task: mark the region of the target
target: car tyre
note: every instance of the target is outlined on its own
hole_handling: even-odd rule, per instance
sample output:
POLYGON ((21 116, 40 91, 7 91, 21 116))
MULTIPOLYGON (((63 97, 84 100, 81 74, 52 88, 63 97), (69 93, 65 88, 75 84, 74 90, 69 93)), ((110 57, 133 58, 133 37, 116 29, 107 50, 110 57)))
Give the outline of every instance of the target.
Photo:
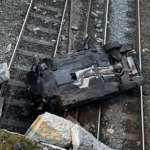
POLYGON ((122 84, 118 86, 120 91, 120 92, 124 92, 130 90, 135 89, 137 86, 136 82, 127 82, 129 83, 122 84))
POLYGON ((120 42, 110 42, 112 43, 108 43, 103 46, 103 49, 106 51, 104 52, 108 52, 112 49, 119 48, 122 46, 118 43, 120 42))

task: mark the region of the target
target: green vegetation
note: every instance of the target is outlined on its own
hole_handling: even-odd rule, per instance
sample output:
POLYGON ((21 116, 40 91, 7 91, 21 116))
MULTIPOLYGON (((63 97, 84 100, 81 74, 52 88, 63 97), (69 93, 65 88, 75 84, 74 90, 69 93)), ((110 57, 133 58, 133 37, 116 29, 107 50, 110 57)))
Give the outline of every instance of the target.
POLYGON ((20 142, 23 148, 23 150, 41 150, 42 148, 42 146, 36 142, 34 142, 26 138, 25 137, 18 134, 19 135, 15 134, 12 134, 4 130, 0 130, 0 150, 14 150, 14 145, 18 142, 20 142))

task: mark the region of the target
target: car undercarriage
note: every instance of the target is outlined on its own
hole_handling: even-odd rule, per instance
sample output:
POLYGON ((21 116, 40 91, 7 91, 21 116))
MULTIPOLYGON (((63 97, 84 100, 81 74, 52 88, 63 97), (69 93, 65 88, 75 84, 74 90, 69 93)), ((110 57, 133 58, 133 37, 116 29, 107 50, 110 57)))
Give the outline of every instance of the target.
POLYGON ((58 56, 54 58, 48 58, 41 60, 36 56, 36 63, 32 66, 31 71, 27 73, 26 78, 27 90, 29 94, 30 98, 30 102, 34 109, 41 111, 46 109, 50 110, 53 106, 59 109, 64 109, 72 107, 96 100, 100 100, 109 98, 115 96, 116 94, 123 93, 127 91, 135 89, 143 84, 144 82, 139 66, 138 61, 135 50, 131 49, 131 47, 127 45, 121 45, 117 42, 108 43, 99 49, 86 50, 82 49, 82 50, 64 55, 58 56))

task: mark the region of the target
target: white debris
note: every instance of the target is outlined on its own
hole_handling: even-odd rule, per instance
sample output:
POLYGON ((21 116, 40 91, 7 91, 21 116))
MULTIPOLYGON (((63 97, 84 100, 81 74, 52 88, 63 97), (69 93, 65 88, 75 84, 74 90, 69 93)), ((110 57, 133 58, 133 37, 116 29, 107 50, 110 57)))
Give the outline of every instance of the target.
POLYGON ((34 9, 38 11, 41 11, 41 9, 40 9, 36 6, 34 6, 34 9))
POLYGON ((145 51, 149 52, 150 51, 146 48, 142 49, 142 52, 147 52, 145 51))
POLYGON ((107 130, 106 134, 109 135, 113 135, 114 131, 113 129, 107 129, 107 130))
POLYGON ((10 52, 12 44, 11 43, 7 46, 6 51, 5 53, 10 52))
POLYGON ((40 27, 37 27, 32 30, 34 31, 39 31, 40 29, 40 27))
POLYGON ((0 83, 5 82, 3 81, 8 81, 10 77, 10 73, 8 68, 7 63, 4 63, 0 64, 0 83))

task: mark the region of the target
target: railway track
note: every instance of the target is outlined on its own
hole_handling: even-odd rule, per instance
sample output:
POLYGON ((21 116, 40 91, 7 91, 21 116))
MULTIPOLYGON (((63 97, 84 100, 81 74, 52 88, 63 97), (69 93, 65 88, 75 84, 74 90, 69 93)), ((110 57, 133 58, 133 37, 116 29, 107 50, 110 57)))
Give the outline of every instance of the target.
MULTIPOLYGON (((101 106, 102 108, 102 113, 100 139, 102 141, 108 145, 113 148, 122 149, 134 149, 145 150, 144 133, 143 110, 143 106, 142 87, 135 92, 129 92, 128 94, 119 96, 115 98, 109 99, 107 102, 103 101, 101 106), (110 133, 106 131, 111 128, 112 134, 108 134, 110 133)), ((122 44, 129 44, 134 49, 136 49, 139 59, 139 64, 141 69, 141 56, 140 33, 140 11, 139 0, 137 1, 132 0, 126 1, 114 1, 108 0, 109 4, 108 14, 108 23, 109 21, 107 32, 106 41, 118 41, 122 44)))
POLYGON ((25 80, 25 76, 26 72, 30 70, 30 68, 34 62, 37 55, 39 58, 54 57, 56 56, 60 37, 63 23, 68 2, 68 0, 58 0, 57 2, 49 1, 37 1, 31 0, 21 29, 17 42, 15 46, 9 65, 10 75, 11 73, 9 85, 4 84, 2 88, 2 92, 5 96, 5 100, 3 113, 0 124, 2 128, 5 128, 9 130, 21 133, 25 133, 27 129, 32 123, 36 117, 36 114, 27 118, 24 116, 28 115, 26 111, 29 107, 28 100, 28 96, 24 94, 24 90, 26 86, 24 82, 25 80), (22 93, 24 96, 22 97, 22 93))
MULTIPOLYGON (((80 49, 86 37, 90 35, 91 39, 91 43, 88 48, 93 49, 98 48, 110 40, 120 40, 122 43, 122 33, 118 39, 114 38, 118 32, 112 32, 111 26, 117 20, 110 20, 111 14, 115 15, 115 12, 113 8, 113 2, 110 0, 104 2, 92 1, 90 0, 85 2, 81 1, 77 4, 77 0, 58 0, 59 4, 56 2, 45 0, 44 2, 39 0, 35 1, 31 0, 18 40, 14 48, 13 54, 9 66, 11 76, 10 83, 4 86, 2 92, 5 97, 5 101, 3 113, 0 123, 1 127, 11 131, 18 132, 24 134, 28 128, 37 117, 37 113, 24 117, 29 114, 25 110, 29 108, 27 95, 24 91, 25 87, 24 80, 25 82, 25 75, 30 69, 35 60, 35 55, 40 58, 55 57, 57 53, 62 54, 80 49), (66 38, 65 40, 62 40, 62 36, 66 38), (21 97, 23 93, 25 97, 21 97), (82 15, 76 18, 76 17, 76 16, 82 15), (78 29, 74 28, 78 27, 78 29)), ((133 93, 121 96, 102 103, 96 102, 80 107, 69 110, 66 112, 72 116, 86 129, 90 132, 98 139, 113 148, 128 148, 145 149, 144 144, 143 112, 142 93, 142 88, 140 88, 140 95, 138 93, 133 93), (114 129, 114 135, 106 135, 106 130, 110 128, 114 129), (136 130, 126 130, 131 127, 129 125, 136 130), (135 106, 135 110, 130 109, 135 106), (119 111, 120 115, 117 115, 119 111), (117 122, 120 125, 116 125, 117 122)), ((140 31, 139 0, 128 0, 130 4, 129 9, 129 16, 136 11, 135 15, 131 15, 131 17, 126 18, 126 22, 131 22, 125 28, 128 35, 132 35, 133 39, 128 39, 121 44, 131 44, 132 47, 137 49, 139 56, 140 67, 141 69, 140 38, 140 31), (138 33, 134 32, 136 31, 132 25, 136 25, 136 29, 138 29, 138 33), (134 41, 138 38, 137 42, 134 41)))

